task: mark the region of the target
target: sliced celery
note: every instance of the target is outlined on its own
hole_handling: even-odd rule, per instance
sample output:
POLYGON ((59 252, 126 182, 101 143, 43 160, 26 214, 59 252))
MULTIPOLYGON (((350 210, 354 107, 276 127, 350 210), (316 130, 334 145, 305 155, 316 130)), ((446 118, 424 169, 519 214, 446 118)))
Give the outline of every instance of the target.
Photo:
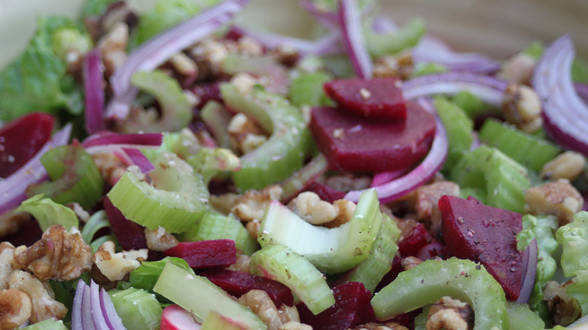
POLYGON ((289 97, 292 103, 297 106, 324 106, 332 103, 324 92, 323 85, 332 79, 330 75, 322 72, 316 72, 312 73, 308 73, 302 74, 294 79, 292 81, 289 92, 289 97))
POLYGON ((254 240, 241 222, 231 215, 227 216, 221 214, 214 211, 208 211, 198 223, 180 236, 181 241, 200 241, 207 240, 230 239, 234 240, 237 249, 246 254, 250 255, 257 250, 259 246, 255 239, 254 240))
POLYGON ((170 263, 168 263, 164 268, 153 290, 190 312, 202 323, 210 312, 216 312, 223 316, 231 319, 240 324, 244 325, 249 329, 267 329, 267 327, 250 309, 240 304, 220 288, 215 285, 206 278, 193 274, 193 272, 183 269, 170 263))
POLYGON ((83 239, 87 244, 91 243, 93 238, 98 231, 102 229, 110 227, 110 226, 105 210, 101 210, 94 213, 87 222, 84 226, 81 233, 83 239))
POLYGON ((218 145, 223 148, 228 148, 231 146, 229 137, 228 128, 231 118, 231 114, 219 103, 215 101, 209 101, 200 112, 200 116, 205 124, 206 124, 211 131, 218 145))
POLYGON ((26 212, 32 214, 38 222, 43 232, 53 225, 63 225, 68 230, 71 228, 78 228, 78 219, 73 210, 60 204, 54 202, 50 199, 45 197, 41 194, 32 197, 22 202, 20 206, 15 210, 18 212, 26 212))
POLYGON ((202 324, 201 330, 217 330, 221 329, 226 330, 243 330, 245 327, 241 324, 240 324, 229 318, 225 317, 218 313, 214 311, 210 311, 202 324))
POLYGON ((476 119, 476 118, 486 114, 500 114, 500 109, 493 106, 487 104, 475 95, 468 91, 462 91, 453 96, 452 101, 454 103, 468 115, 472 119, 476 119))
POLYGON ((436 63, 417 63, 412 73, 412 77, 416 77, 434 74, 443 73, 448 71, 447 67, 444 66, 436 63))
POLYGON ((396 243, 400 235, 400 231, 393 220, 386 216, 384 217, 378 236, 367 259, 362 262, 354 268, 348 276, 347 281, 354 282, 360 282, 364 284, 365 288, 372 292, 385 275, 389 272, 392 266, 392 260, 398 250, 398 246, 396 243))
POLYGON ((153 162, 164 152, 171 152, 176 154, 183 159, 184 159, 199 152, 202 146, 193 132, 190 129, 186 128, 178 132, 170 133, 163 133, 163 140, 161 146, 158 148, 144 148, 141 150, 143 154, 153 162))
POLYGON ((363 261, 368 257, 380 228, 382 221, 382 215, 379 208, 379 202, 375 190, 371 189, 361 195, 352 219, 348 222, 336 228, 329 228, 311 225, 279 202, 272 202, 265 215, 260 229, 258 240, 263 247, 273 244, 280 244, 286 246, 295 252, 305 257, 320 270, 329 274, 336 274, 349 270, 363 261))
POLYGON ((336 303, 333 294, 326 281, 322 273, 315 268, 308 260, 282 245, 271 245, 260 250, 251 257, 251 270, 256 274, 270 278, 279 282, 289 287, 292 291, 308 308, 315 315, 325 310, 336 303))
POLYGON ((226 171, 237 171, 240 167, 240 160, 231 150, 222 148, 202 148, 197 154, 187 157, 186 162, 192 166, 196 172, 202 176, 205 183, 206 184, 215 176, 226 171))
POLYGON ((61 320, 56 320, 52 318, 21 328, 23 329, 21 330, 66 330, 68 329, 61 320))
POLYGON ((523 132, 513 127, 502 124, 494 119, 486 120, 480 131, 479 136, 480 140, 490 146, 495 147, 522 165, 527 167, 539 173, 545 164, 557 156, 561 150, 553 144, 545 140, 523 132))
POLYGON ((184 259, 175 257, 166 257, 157 261, 143 261, 138 268, 130 272, 129 277, 129 282, 134 288, 143 289, 148 291, 152 291, 166 264, 170 263, 185 270, 193 273, 192 269, 184 259))
POLYGON ((426 31, 426 25, 422 19, 415 19, 397 30, 386 34, 379 34, 375 32, 370 28, 365 29, 365 41, 370 54, 375 57, 379 57, 385 55, 393 55, 405 49, 416 46, 426 31))
POLYGON ((285 180, 281 183, 282 191, 282 200, 288 200, 294 197, 314 178, 317 177, 327 169, 328 163, 324 155, 320 154, 315 157, 301 169, 285 180))
POLYGON ((42 193, 59 203, 64 204, 75 202, 79 203, 84 209, 91 209, 102 196, 104 182, 92 158, 80 144, 63 146, 52 149, 45 153, 41 158, 41 162, 47 171, 52 182, 43 183, 35 186, 32 186, 28 189, 35 194, 42 193))
POLYGON ((259 189, 287 178, 294 172, 302 167, 305 156, 309 151, 312 144, 311 135, 305 124, 300 111, 281 97, 256 89, 247 94, 241 93, 236 86, 229 84, 222 84, 221 91, 223 98, 228 107, 241 112, 254 119, 267 131, 272 133, 270 139, 264 144, 255 150, 243 156, 241 160, 241 169, 233 174, 233 181, 239 190, 259 189))
POLYGON ((125 290, 120 291, 114 290, 109 292, 113 303, 117 313, 120 317, 124 325, 128 329, 138 329, 155 330, 159 329, 162 311, 161 305, 156 298, 155 295, 144 290, 131 287, 125 290))
POLYGON ((524 330, 532 330, 543 329, 545 328, 545 324, 539 316, 529 309, 529 306, 526 304, 518 304, 509 302, 507 306, 507 310, 511 329, 524 330))
POLYGON ((387 320, 396 315, 402 314, 435 302, 443 296, 450 296, 468 303, 475 313, 475 330, 498 329, 509 329, 505 295, 501 286, 486 270, 483 266, 468 260, 463 260, 455 258, 444 260, 428 260, 411 269, 400 273, 396 279, 381 290, 372 299, 371 304, 378 320, 387 320))
POLYGON ((132 172, 126 172, 108 194, 109 199, 122 213, 126 218, 151 229, 155 229, 161 226, 171 233, 179 233, 184 232, 191 228, 207 209, 208 193, 201 176, 195 174, 190 166, 172 153, 161 153, 154 163, 155 169, 149 174, 153 182, 154 186, 142 181, 132 172))
POLYGON ((469 151, 473 141, 473 137, 472 133, 473 129, 473 122, 462 110, 453 103, 442 97, 435 98, 435 105, 437 112, 443 123, 446 129, 449 141, 449 153, 443 168, 449 170, 456 164, 465 152, 469 151))

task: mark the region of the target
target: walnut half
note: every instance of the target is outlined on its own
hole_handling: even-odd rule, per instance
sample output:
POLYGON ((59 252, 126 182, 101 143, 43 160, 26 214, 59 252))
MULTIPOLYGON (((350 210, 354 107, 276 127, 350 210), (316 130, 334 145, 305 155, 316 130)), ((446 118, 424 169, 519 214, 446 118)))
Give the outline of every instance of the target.
POLYGON ((67 308, 61 303, 55 300, 53 293, 49 287, 44 285, 41 281, 25 271, 17 270, 11 273, 8 283, 10 289, 17 289, 25 293, 29 296, 32 303, 32 308, 30 320, 33 324, 50 318, 63 319, 67 313, 67 308))
POLYGON ((17 289, 7 289, 3 290, 0 290, 0 330, 17 328, 25 323, 30 318, 32 309, 31 300, 27 294, 17 289))

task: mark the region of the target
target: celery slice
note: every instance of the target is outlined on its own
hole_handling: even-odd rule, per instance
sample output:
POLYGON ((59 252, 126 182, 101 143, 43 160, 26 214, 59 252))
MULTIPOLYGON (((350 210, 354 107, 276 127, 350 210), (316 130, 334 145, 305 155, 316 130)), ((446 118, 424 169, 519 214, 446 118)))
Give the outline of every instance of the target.
POLYGON ((16 210, 16 212, 26 212, 32 214, 38 222, 43 232, 53 225, 63 225, 68 230, 71 228, 78 228, 78 219, 73 210, 60 204, 54 202, 50 199, 45 197, 41 194, 32 197, 22 202, 20 206, 16 210))
POLYGON ((416 46, 426 31, 426 25, 422 19, 415 19, 397 30, 386 34, 379 34, 371 30, 371 27, 365 30, 365 41, 370 54, 375 57, 379 57, 385 55, 393 55, 405 49, 416 46))
POLYGON ((47 171, 52 181, 29 187, 29 189, 32 193, 37 194, 42 193, 59 203, 64 204, 75 202, 79 203, 84 209, 91 209, 102 196, 104 182, 91 156, 87 153, 83 147, 78 144, 63 146, 52 149, 45 153, 41 158, 41 162, 47 171))
POLYGON ((325 83, 331 80, 331 76, 322 72, 316 72, 312 73, 304 73, 292 80, 289 92, 289 97, 292 103, 297 106, 325 106, 333 103, 328 97, 324 91, 323 86, 325 83))
POLYGON ((142 181, 132 172, 126 172, 108 194, 109 199, 122 213, 125 217, 139 224, 151 229, 155 229, 161 226, 171 233, 179 233, 184 232, 191 228, 207 209, 208 192, 200 176, 194 173, 192 167, 173 154, 169 153, 161 153, 154 163, 155 168, 150 174, 154 187, 142 181))
POLYGON ((223 98, 228 107, 241 112, 254 119, 268 132, 272 132, 270 139, 264 144, 255 150, 241 157, 241 169, 233 174, 233 181, 239 190, 259 189, 287 178, 294 172, 302 167, 305 156, 310 150, 312 138, 299 110, 291 105, 284 99, 278 96, 256 89, 246 94, 241 93, 233 84, 222 84, 221 91, 223 98))
POLYGON ((132 287, 121 291, 110 291, 109 293, 117 313, 120 317, 125 327, 129 329, 140 329, 155 330, 159 329, 162 311, 161 306, 155 296, 155 295, 144 290, 132 287))
POLYGON ((316 269, 308 260, 282 245, 271 245, 260 250, 251 257, 251 269, 255 274, 267 277, 277 281, 289 287, 292 291, 308 308, 315 315, 325 310, 336 303, 333 294, 321 272, 316 269))
POLYGON ((348 222, 336 228, 329 228, 312 225, 299 217, 286 207, 278 202, 272 202, 263 219, 258 240, 263 247, 273 244, 280 244, 286 246, 295 252, 305 257, 320 270, 329 274, 336 274, 349 270, 363 261, 368 257, 380 228, 382 221, 382 217, 379 207, 379 202, 375 190, 371 189, 361 195, 352 219, 348 222))
POLYGON ((109 222, 105 210, 101 210, 94 213, 87 222, 84 226, 81 233, 83 239, 87 244, 91 243, 93 238, 98 231, 104 228, 111 227, 109 222))
POLYGON ((448 72, 448 68, 442 65, 435 63, 417 63, 411 75, 412 77, 416 77, 428 75, 448 72))
POLYGON ((526 304, 518 304, 509 302, 507 306, 507 310, 511 329, 524 330, 532 330, 543 329, 545 328, 545 324, 539 316, 529 309, 529 306, 526 304))
POLYGON ((215 101, 209 101, 200 112, 200 116, 205 124, 206 124, 211 131, 218 145, 223 148, 231 148, 230 139, 228 131, 228 127, 231 119, 231 114, 219 103, 215 101))
POLYGON ((483 266, 468 260, 463 260, 455 258, 451 258, 447 260, 428 260, 409 270, 400 273, 396 279, 373 296, 371 303, 378 320, 387 320, 396 315, 402 314, 435 302, 443 296, 450 296, 468 303, 475 313, 475 330, 496 329, 509 329, 505 295, 501 286, 486 270, 483 266))
POLYGON ((171 263, 189 272, 193 272, 189 265, 184 259, 175 257, 166 257, 157 261, 145 261, 136 269, 130 272, 129 277, 129 281, 134 288, 143 289, 148 291, 152 291, 166 264, 171 263))
POLYGON ((456 104, 459 108, 463 110, 466 115, 471 119, 475 119, 483 115, 490 114, 500 114, 500 109, 494 106, 487 104, 475 95, 468 91, 461 91, 452 97, 451 101, 456 104))
POLYGON ((181 241, 200 241, 207 240, 230 239, 234 240, 237 249, 246 254, 250 255, 257 250, 259 246, 255 239, 254 240, 241 222, 231 215, 225 216, 219 213, 212 211, 208 211, 198 223, 180 236, 181 241))
POLYGON ((223 316, 231 319, 240 324, 244 325, 249 329, 267 329, 267 327, 250 309, 240 304, 220 288, 215 285, 206 278, 193 274, 193 272, 183 269, 168 262, 165 266, 153 290, 190 312, 201 322, 205 320, 210 312, 216 312, 223 316))
POLYGON ((457 163, 464 153, 469 151, 473 141, 473 137, 472 133, 473 129, 473 122, 462 110, 453 103, 442 97, 435 98, 435 105, 437 112, 443 123, 446 129, 449 141, 449 153, 445 163, 444 168, 449 170, 457 163))
POLYGON ((229 318, 225 317, 218 313, 214 311, 210 311, 202 324, 201 330, 216 330, 220 329, 227 330, 243 330, 244 328, 242 325, 229 318))
POLYGON ((153 162, 164 152, 169 152, 177 154, 180 158, 184 159, 199 152, 202 146, 193 132, 190 129, 186 128, 178 132, 170 133, 163 133, 163 140, 161 146, 158 148, 142 148, 142 153, 153 162))
POLYGON ((319 154, 309 162, 301 169, 285 180, 281 183, 282 191, 282 200, 288 201, 300 192, 313 178, 318 177, 321 173, 325 172, 328 166, 328 162, 324 155, 319 154))
POLYGON ((480 140, 490 146, 495 147, 522 165, 527 167, 536 172, 540 172, 545 164, 557 156, 561 150, 556 146, 545 140, 523 132, 512 127, 502 124, 495 120, 486 120, 480 131, 480 140))
POLYGON ((68 329, 61 320, 56 320, 52 318, 21 328, 23 329, 21 330, 66 330, 68 329))
POLYGON ((187 157, 186 162, 192 166, 196 172, 202 176, 205 183, 206 184, 215 176, 226 171, 237 171, 240 167, 240 160, 231 150, 222 148, 202 148, 197 154, 187 157))

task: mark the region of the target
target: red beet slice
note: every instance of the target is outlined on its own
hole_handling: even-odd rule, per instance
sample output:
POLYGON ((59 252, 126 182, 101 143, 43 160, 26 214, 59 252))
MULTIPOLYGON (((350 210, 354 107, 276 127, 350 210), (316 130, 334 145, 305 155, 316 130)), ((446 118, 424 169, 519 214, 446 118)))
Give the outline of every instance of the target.
POLYGON ((414 225, 411 229, 398 243, 399 247, 399 252, 403 257, 412 256, 416 256, 421 249, 431 242, 432 242, 433 238, 432 237, 423 224, 419 222, 414 225))
POLYGON ((306 187, 305 191, 311 191, 315 193, 323 200, 327 201, 331 203, 337 200, 344 198, 346 192, 339 191, 319 182, 314 181, 306 187))
POLYGON ((323 107, 312 109, 312 115, 310 127, 320 149, 328 159, 330 167, 337 170, 367 172, 381 172, 405 169, 418 163, 427 153, 431 145, 435 132, 435 120, 434 116, 415 103, 407 103, 407 121, 387 122, 383 121, 377 122, 342 113, 333 108, 323 107))
POLYGON ((127 219, 111 202, 108 197, 104 197, 104 207, 113 233, 117 239, 120 245, 123 250, 139 249, 146 248, 146 241, 143 227, 127 219))
POLYGON ((348 329, 360 324, 376 320, 370 303, 371 297, 371 293, 359 282, 348 282, 332 288, 336 303, 328 309, 322 312, 317 315, 313 315, 303 303, 297 305, 302 323, 311 325, 313 329, 332 330, 348 329))
POLYGON ((400 85, 400 81, 394 78, 383 78, 365 79, 353 78, 355 79, 335 80, 329 82, 324 85, 324 90, 330 97, 336 101, 339 106, 339 110, 367 118, 385 120, 405 120, 407 117, 407 111, 405 102, 400 85))
POLYGON ((0 177, 7 177, 14 173, 39 151, 49 139, 54 125, 54 120, 52 116, 42 113, 32 113, 8 124, 0 129, 0 177))
POLYGON ((487 206, 474 199, 467 200, 452 196, 443 196, 439 201, 439 207, 442 213, 443 225, 443 234, 448 251, 457 257, 481 262, 489 272, 502 286, 508 299, 517 300, 521 289, 523 276, 523 254, 516 249, 516 234, 522 230, 522 216, 518 213, 487 206))
POLYGON ((174 247, 164 251, 167 256, 172 256, 184 259, 191 267, 196 269, 216 267, 224 267, 232 265, 236 262, 236 249, 234 240, 224 239, 222 240, 212 240, 193 242, 183 242, 174 247))
POLYGON ((291 306, 293 303, 293 297, 289 288, 277 281, 243 272, 222 269, 220 270, 208 270, 200 272, 199 274, 206 277, 212 282, 237 298, 251 290, 256 289, 265 291, 278 307, 283 304, 291 306))

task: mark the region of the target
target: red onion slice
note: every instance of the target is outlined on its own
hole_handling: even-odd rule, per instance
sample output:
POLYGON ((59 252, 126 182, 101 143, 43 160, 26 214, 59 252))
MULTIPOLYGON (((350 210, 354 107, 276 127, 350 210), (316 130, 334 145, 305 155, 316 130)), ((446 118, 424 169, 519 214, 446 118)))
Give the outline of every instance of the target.
MULTIPOLYGON (((440 120, 436 115, 436 131, 432 146, 428 154, 422 162, 414 169, 407 174, 399 178, 382 185, 375 187, 378 197, 382 203, 386 203, 401 197, 420 186, 432 178, 441 168, 444 162, 448 152, 448 142, 445 128, 440 120)), ((418 102, 423 108, 432 113, 435 113, 434 105, 428 100, 419 98, 418 102)), ((351 191, 346 194, 344 198, 353 202, 357 202, 363 190, 351 191)))
POLYGON ((97 329, 94 325, 92 313, 91 298, 91 290, 89 286, 85 285, 83 294, 82 299, 82 326, 81 330, 103 330, 101 329, 97 329))
POLYGON ((413 60, 418 63, 435 63, 447 67, 449 71, 460 72, 466 72, 486 74, 497 72, 501 68, 499 63, 483 55, 472 53, 457 53, 452 51, 445 45, 436 41, 434 38, 423 38, 422 42, 414 48, 412 52, 413 60))
POLYGON ((378 173, 373 177, 370 187, 375 187, 389 182, 395 179, 400 177, 408 172, 408 169, 403 169, 394 171, 378 173))
POLYGON ((84 87, 85 99, 85 123, 86 131, 91 134, 104 130, 104 115, 103 117, 104 105, 103 74, 101 56, 99 49, 95 49, 87 54, 84 59, 83 66, 84 87))
POLYGON ((576 83, 575 84, 575 88, 577 93, 579 97, 583 99, 585 103, 588 103, 588 84, 576 83))
POLYGON ((163 140, 163 134, 161 133, 126 134, 121 134, 106 132, 101 134, 97 134, 89 137, 83 141, 82 146, 87 149, 90 148, 100 146, 116 145, 126 147, 159 147, 163 140))
POLYGON ((142 173, 146 174, 154 170, 154 165, 150 161, 139 149, 131 148, 121 148, 126 154, 134 165, 138 166, 142 173))
POLYGON ((536 240, 533 240, 524 252, 523 259, 523 276, 521 288, 518 299, 517 298, 516 303, 527 303, 532 293, 535 281, 537 267, 538 249, 536 240))
POLYGON ((103 287, 100 291, 100 303, 103 314, 107 324, 111 330, 124 330, 127 328, 123 325, 122 321, 116 311, 110 297, 103 287))
POLYGON ((339 17, 344 45, 350 58, 353 67, 356 73, 359 77, 369 79, 372 75, 373 64, 365 44, 361 19, 361 15, 360 11, 357 7, 355 0, 339 0, 339 17))
POLYGON ((392 33, 398 29, 398 27, 396 23, 391 19, 385 16, 377 16, 377 17, 373 19, 371 26, 372 30, 376 33, 381 34, 385 34, 392 33))
POLYGON ((77 286, 74 297, 72 309, 72 322, 71 320, 72 329, 82 329, 82 317, 83 319, 82 310, 82 304, 84 291, 86 286, 87 286, 83 280, 79 280, 77 286))
POLYGON ((104 316, 104 312, 102 310, 100 302, 100 294, 98 285, 92 280, 91 281, 89 290, 90 292, 90 298, 91 318, 95 329, 101 330, 104 329, 104 330, 108 329, 113 330, 107 324, 104 316))
POLYGON ((339 26, 338 19, 336 13, 328 11, 323 10, 319 8, 314 4, 312 0, 301 0, 300 5, 318 21, 325 26, 329 28, 336 28, 339 26))
POLYGON ((27 198, 25 193, 28 186, 32 184, 40 182, 47 177, 46 172, 40 161, 41 156, 47 151, 52 148, 67 144, 71 131, 71 124, 68 124, 59 131, 38 151, 36 155, 32 158, 16 172, 0 182, 0 214, 17 207, 21 202, 27 198))

